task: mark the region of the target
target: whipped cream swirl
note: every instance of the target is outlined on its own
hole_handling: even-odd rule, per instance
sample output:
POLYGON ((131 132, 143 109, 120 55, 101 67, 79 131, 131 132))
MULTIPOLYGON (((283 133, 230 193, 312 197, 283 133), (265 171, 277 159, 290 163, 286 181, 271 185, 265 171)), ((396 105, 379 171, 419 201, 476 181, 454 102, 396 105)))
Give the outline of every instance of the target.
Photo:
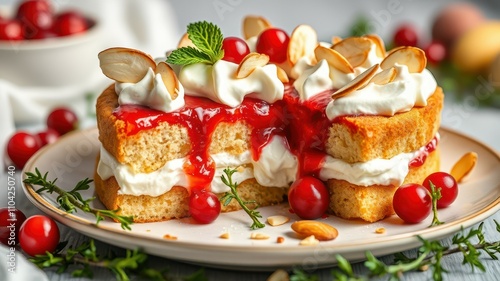
POLYGON ((160 74, 156 74, 150 67, 145 75, 138 83, 123 83, 115 82, 115 91, 118 95, 118 102, 120 105, 131 104, 143 105, 154 109, 166 112, 172 112, 181 108, 185 105, 184 96, 184 91, 183 87, 179 82, 176 88, 177 90, 177 97, 173 99, 162 79, 160 74))
POLYGON ((234 107, 240 105, 246 96, 266 101, 272 103, 283 98, 284 92, 284 86, 277 76, 277 70, 276 65, 269 64, 262 67, 258 67, 247 77, 238 79, 234 76, 239 65, 234 63, 221 60, 212 65, 200 63, 184 66, 179 73, 179 80, 183 85, 187 95, 205 97, 219 103, 234 107))

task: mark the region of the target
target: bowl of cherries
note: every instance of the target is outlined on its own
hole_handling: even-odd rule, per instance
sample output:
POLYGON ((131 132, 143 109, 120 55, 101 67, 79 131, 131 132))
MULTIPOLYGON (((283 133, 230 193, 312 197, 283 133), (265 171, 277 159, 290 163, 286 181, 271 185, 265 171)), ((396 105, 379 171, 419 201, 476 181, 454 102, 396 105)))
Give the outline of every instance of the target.
POLYGON ((97 53, 102 49, 101 30, 99 23, 95 20, 79 11, 74 9, 57 10, 56 2, 48 0, 21 0, 5 9, 5 14, 0 15, 0 75, 0 79, 5 80, 19 86, 56 87, 83 84, 98 68, 97 53))

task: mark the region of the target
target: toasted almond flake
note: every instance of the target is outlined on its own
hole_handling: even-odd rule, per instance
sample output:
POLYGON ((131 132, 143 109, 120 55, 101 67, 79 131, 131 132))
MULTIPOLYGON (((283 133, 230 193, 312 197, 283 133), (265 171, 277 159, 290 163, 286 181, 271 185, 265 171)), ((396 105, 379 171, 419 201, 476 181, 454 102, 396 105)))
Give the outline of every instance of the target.
POLYGON ((453 166, 450 172, 450 174, 454 177, 457 182, 458 183, 462 182, 467 175, 472 171, 475 166, 477 162, 478 155, 474 152, 469 152, 465 154, 464 154, 453 166))
POLYGON ((299 245, 304 246, 310 246, 319 244, 320 241, 314 236, 316 235, 310 235, 299 242, 299 245))
POLYGON ((331 40, 332 45, 334 45, 340 42, 341 40, 342 42, 342 38, 338 36, 333 36, 331 40))
POLYGON ((380 227, 375 229, 375 233, 380 234, 382 234, 386 232, 386 229, 384 227, 380 227))
POLYGON ((370 82, 374 83, 378 85, 384 85, 393 81, 397 75, 397 71, 395 67, 391 67, 391 68, 384 70, 380 72, 373 76, 370 82))
POLYGON ((156 64, 153 58, 149 55, 138 50, 128 48, 116 47, 114 48, 109 48, 100 52, 98 56, 100 63, 100 68, 105 76, 118 82, 123 82, 136 83, 142 79, 146 74, 149 68, 155 70, 156 64))
POLYGON ((243 78, 248 77, 257 67, 261 67, 266 65, 269 61, 269 56, 253 52, 245 56, 239 65, 236 71, 236 78, 240 79, 243 78))
POLYGON ((373 34, 368 34, 363 36, 371 40, 376 46, 376 53, 379 57, 383 58, 386 56, 386 52, 385 45, 382 39, 382 38, 377 35, 373 34))
POLYGON ((385 70, 398 64, 407 66, 410 73, 418 73, 425 69, 427 61, 424 51, 416 47, 407 46, 403 46, 395 49, 390 52, 383 60, 380 65, 381 68, 385 70))
POLYGON ((230 234, 227 232, 223 233, 219 236, 219 238, 224 239, 229 239, 230 238, 230 234))
POLYGON ((252 232, 250 236, 250 239, 257 240, 266 240, 270 238, 270 236, 266 234, 262 233, 260 233, 252 232))
POLYGON ((332 99, 335 99, 343 97, 365 86, 375 74, 379 68, 378 64, 376 64, 371 67, 356 77, 344 86, 332 94, 332 99))
POLYGON ((276 216, 271 216, 267 218, 267 222, 272 226, 277 226, 282 225, 288 222, 290 219, 289 217, 281 215, 274 215, 276 216))
POLYGON ((249 15, 250 16, 246 16, 243 20, 243 35, 245 39, 248 39, 252 37, 257 36, 263 31, 271 27, 272 27, 272 25, 268 20, 263 17, 259 16, 255 16, 249 15))
POLYGON ((165 234, 163 237, 164 239, 171 240, 176 240, 179 239, 175 236, 169 234, 165 234))
POLYGON ((364 37, 349 37, 333 45, 332 48, 338 52, 344 57, 348 60, 352 67, 356 67, 361 65, 365 62, 367 58, 372 44, 372 40, 364 37))
POLYGON ((276 66, 277 68, 277 76, 279 80, 283 83, 288 83, 289 81, 288 75, 287 75, 286 71, 282 68, 278 66, 276 66))
POLYGON ((195 46, 191 40, 192 39, 189 39, 187 32, 186 34, 185 32, 178 43, 177 48, 188 47, 195 47, 195 46))
POLYGON ((177 88, 179 83, 175 73, 171 67, 165 62, 160 62, 156 67, 155 73, 160 74, 162 78, 162 80, 166 87, 172 99, 176 99, 178 95, 178 91, 177 88))
POLYGON ((321 46, 317 46, 314 51, 317 61, 319 61, 323 59, 325 59, 329 65, 339 70, 344 73, 354 73, 354 69, 353 68, 345 57, 343 57, 340 53, 335 50, 321 46))
POLYGON ((326 223, 317 221, 309 220, 300 220, 302 221, 297 221, 292 224, 291 227, 298 235, 303 237, 312 236, 321 241, 331 240, 335 239, 338 235, 338 230, 334 227, 326 223))
POLYGON ((302 25, 297 26, 291 34, 287 51, 287 57, 289 62, 294 66, 300 58, 304 57, 308 57, 313 64, 315 64, 315 58, 314 51, 318 43, 317 33, 311 26, 302 24, 302 25))
POLYGON ((280 269, 279 269, 274 272, 268 277, 267 281, 289 281, 289 275, 286 270, 280 269))
POLYGON ((279 244, 284 243, 285 239, 284 237, 280 236, 278 236, 276 242, 279 244))

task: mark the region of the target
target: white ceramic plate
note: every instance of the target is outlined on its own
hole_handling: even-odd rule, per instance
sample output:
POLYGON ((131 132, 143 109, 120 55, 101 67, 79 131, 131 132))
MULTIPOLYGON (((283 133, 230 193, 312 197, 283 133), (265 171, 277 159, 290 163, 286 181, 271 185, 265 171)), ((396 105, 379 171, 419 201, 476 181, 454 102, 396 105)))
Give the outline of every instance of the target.
MULTIPOLYGON (((479 156, 478 164, 467 180, 459 186, 460 190, 457 200, 449 207, 439 211, 439 217, 445 224, 429 228, 431 217, 419 224, 407 225, 395 216, 373 224, 356 221, 344 220, 331 216, 322 220, 335 226, 339 231, 339 236, 333 241, 323 242, 315 246, 299 246, 300 239, 295 236, 289 225, 299 218, 289 213, 286 205, 259 208, 263 218, 272 215, 282 214, 291 217, 290 223, 277 227, 268 226, 256 231, 270 236, 269 240, 253 240, 249 238, 252 231, 250 230, 251 220, 243 211, 222 214, 214 223, 207 225, 196 224, 189 219, 155 223, 134 224, 131 231, 122 230, 119 224, 111 221, 103 221, 96 227, 94 216, 81 212, 69 214, 59 209, 54 195, 38 194, 28 186, 23 187, 28 198, 37 207, 60 222, 84 234, 117 246, 133 249, 139 247, 148 253, 172 259, 214 267, 251 270, 256 269, 269 269, 299 265, 309 268, 327 267, 335 264, 335 254, 340 254, 351 260, 362 260, 367 250, 378 256, 415 248, 421 245, 415 235, 432 240, 444 238, 485 219, 500 209, 500 156, 493 150, 473 139, 446 129, 441 129, 442 171, 449 171, 452 164, 467 151, 476 151, 479 156), (225 232, 229 232, 231 239, 222 239, 218 237, 225 232), (178 237, 177 241, 162 238, 167 234, 178 237), (374 230, 381 227, 385 228, 385 233, 377 234, 374 230), (278 244, 276 240, 278 236, 285 237, 284 243, 278 244)), ((48 172, 49 179, 58 178, 57 184, 65 189, 70 189, 80 180, 93 176, 96 155, 99 150, 99 143, 97 139, 97 128, 69 134, 58 142, 43 149, 34 156, 26 166, 24 171, 34 171, 36 166, 42 173, 48 172)), ((92 189, 83 193, 84 199, 94 196, 92 189)), ((91 204, 98 208, 104 208, 97 199, 91 204)))

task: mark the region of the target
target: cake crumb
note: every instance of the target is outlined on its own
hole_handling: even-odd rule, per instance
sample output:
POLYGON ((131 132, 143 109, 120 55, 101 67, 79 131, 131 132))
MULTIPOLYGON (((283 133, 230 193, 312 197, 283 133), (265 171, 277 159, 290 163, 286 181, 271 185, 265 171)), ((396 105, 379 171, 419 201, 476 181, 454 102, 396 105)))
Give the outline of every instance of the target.
POLYGON ((279 244, 284 243, 285 239, 284 237, 280 236, 278 236, 276 242, 279 244))
POLYGON ((387 230, 383 227, 380 227, 375 229, 375 233, 380 234, 384 234, 386 231, 387 230))
POLYGON ((229 239, 230 237, 229 233, 227 232, 223 233, 219 236, 219 238, 224 239, 229 239))
POLYGON ((257 240, 265 240, 270 238, 270 236, 266 234, 260 233, 258 233, 252 232, 250 236, 250 239, 257 240))
POLYGON ((319 240, 315 238, 314 234, 309 236, 300 241, 299 245, 304 246, 308 246, 315 245, 319 244, 319 240))
POLYGON ((169 234, 165 234, 163 237, 164 239, 171 240, 177 240, 177 236, 174 236, 169 234))

